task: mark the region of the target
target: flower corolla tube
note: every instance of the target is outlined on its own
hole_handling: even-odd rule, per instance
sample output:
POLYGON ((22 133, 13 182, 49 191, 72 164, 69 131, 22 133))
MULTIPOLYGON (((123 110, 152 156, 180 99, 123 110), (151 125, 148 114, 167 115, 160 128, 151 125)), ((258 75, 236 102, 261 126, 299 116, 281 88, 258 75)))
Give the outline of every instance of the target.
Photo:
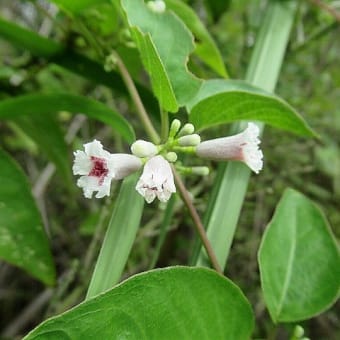
POLYGON ((256 173, 259 173, 263 166, 263 154, 259 147, 260 142, 259 137, 259 127, 253 123, 248 123, 248 127, 242 132, 232 136, 205 141, 199 144, 196 149, 196 154, 201 157, 206 159, 223 161, 228 160, 234 160, 243 162, 252 170, 256 173))

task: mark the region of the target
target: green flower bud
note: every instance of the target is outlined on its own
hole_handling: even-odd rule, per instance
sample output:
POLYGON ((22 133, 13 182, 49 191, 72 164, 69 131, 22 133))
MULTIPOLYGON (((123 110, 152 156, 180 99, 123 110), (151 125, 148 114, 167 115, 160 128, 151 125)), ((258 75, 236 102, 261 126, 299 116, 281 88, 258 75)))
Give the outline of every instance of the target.
POLYGON ((208 175, 210 171, 208 167, 204 166, 198 166, 196 167, 192 167, 192 173, 197 175, 204 176, 208 175))
POLYGON ((186 123, 181 130, 178 135, 179 136, 183 136, 193 134, 193 133, 195 130, 194 125, 190 123, 186 123))
POLYGON ((158 13, 163 13, 166 9, 166 4, 161 0, 154 0, 156 1, 151 1, 147 2, 147 5, 153 12, 158 13))
POLYGON ((181 126, 181 122, 177 119, 174 119, 171 124, 169 134, 169 138, 173 138, 177 133, 179 130, 181 126))
POLYGON ((178 144, 181 146, 198 146, 196 145, 200 144, 201 140, 200 136, 197 134, 190 134, 192 135, 187 135, 179 138, 178 140, 178 144))
POLYGON ((157 154, 158 150, 156 146, 153 143, 142 140, 138 140, 132 144, 131 147, 131 153, 138 157, 151 157, 157 154))
POLYGON ((165 157, 169 162, 173 163, 177 161, 177 154, 174 152, 168 152, 165 157))

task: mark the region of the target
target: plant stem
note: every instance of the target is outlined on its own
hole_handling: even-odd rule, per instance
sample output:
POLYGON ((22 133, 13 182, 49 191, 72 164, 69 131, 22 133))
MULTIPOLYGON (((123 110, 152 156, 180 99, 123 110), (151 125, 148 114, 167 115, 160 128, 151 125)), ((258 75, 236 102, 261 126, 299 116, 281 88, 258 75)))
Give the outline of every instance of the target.
MULTIPOLYGON (((175 168, 172 165, 172 168, 176 183, 179 190, 182 198, 188 209, 200 238, 210 260, 212 265, 215 270, 223 275, 223 271, 219 265, 215 254, 211 245, 208 239, 204 228, 200 218, 190 198, 185 186, 175 168)), ((139 114, 139 117, 145 128, 147 133, 151 139, 155 144, 158 144, 160 140, 159 136, 155 130, 148 116, 141 100, 130 75, 123 62, 120 57, 116 53, 117 61, 116 59, 117 65, 121 73, 122 77, 135 104, 139 114)), ((166 117, 166 121, 168 121, 168 117, 166 117)), ((161 119, 164 120, 165 116, 161 119)), ((163 126, 163 120, 162 123, 163 126)))
POLYGON ((164 111, 160 106, 161 125, 161 140, 164 144, 168 138, 169 128, 169 121, 168 112, 164 111))
POLYGON ((173 165, 172 168, 177 188, 178 188, 184 203, 187 207, 191 216, 197 231, 204 247, 212 265, 215 270, 219 273, 223 275, 223 272, 219 264, 216 256, 209 240, 207 236, 204 228, 200 218, 192 202, 187 190, 186 190, 185 186, 173 165))
POLYGON ((139 118, 152 142, 156 144, 160 143, 160 138, 153 125, 145 109, 137 90, 131 77, 124 63, 120 57, 116 52, 115 54, 116 60, 116 64, 120 72, 124 82, 136 107, 139 118))

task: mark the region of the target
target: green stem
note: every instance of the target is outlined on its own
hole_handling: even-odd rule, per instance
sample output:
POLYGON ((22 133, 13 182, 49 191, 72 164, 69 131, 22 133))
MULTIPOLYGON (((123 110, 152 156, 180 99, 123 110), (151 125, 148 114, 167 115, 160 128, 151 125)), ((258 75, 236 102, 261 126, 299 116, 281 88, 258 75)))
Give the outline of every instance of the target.
POLYGON ((161 142, 166 142, 168 138, 169 128, 169 119, 168 112, 164 111, 160 106, 161 125, 161 142))
POLYGON ((177 187, 181 195, 183 201, 187 207, 190 215, 193 221, 197 231, 212 267, 219 273, 223 275, 223 271, 219 264, 213 248, 207 236, 204 228, 199 216, 185 187, 179 175, 173 165, 172 168, 176 184, 177 187))
MULTIPOLYGON (((253 53, 246 77, 247 81, 268 91, 272 91, 275 87, 278 77, 296 10, 297 1, 271 1, 266 12, 261 29, 258 35, 255 48, 253 53)), ((250 176, 250 170, 240 163, 228 163, 223 175, 219 177, 215 184, 217 187, 215 201, 213 207, 206 218, 207 222, 207 235, 214 248, 220 266, 224 268, 235 233, 236 228, 242 206, 245 196, 250 176)), ((207 254, 202 248, 195 264, 199 266, 208 265, 207 254)), ((245 123, 232 125, 233 132, 245 127, 245 123)), ((258 125, 263 129, 263 124, 258 125)))

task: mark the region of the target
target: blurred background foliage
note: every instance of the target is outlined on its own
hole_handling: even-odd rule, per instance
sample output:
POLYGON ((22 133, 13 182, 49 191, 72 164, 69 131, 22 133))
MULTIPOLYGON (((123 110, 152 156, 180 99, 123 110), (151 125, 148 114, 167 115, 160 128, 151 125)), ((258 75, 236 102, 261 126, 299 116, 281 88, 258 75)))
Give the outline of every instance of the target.
MULTIPOLYGON (((261 296, 256 256, 261 236, 284 189, 291 186, 306 194, 323 208, 336 236, 340 237, 340 71, 339 65, 340 45, 340 27, 333 15, 316 5, 317 1, 301 1, 276 92, 296 108, 320 135, 320 140, 306 140, 272 128, 266 128, 262 145, 265 156, 265 166, 260 175, 252 177, 225 274, 240 286, 253 305, 257 321, 254 338, 274 338, 273 328, 261 296)), ((58 272, 57 287, 47 288, 18 269, 5 263, 0 262, 0 333, 4 339, 25 333, 47 317, 61 312, 82 301, 87 287, 115 198, 115 194, 107 200, 85 200, 80 192, 59 173, 54 168, 33 137, 37 126, 34 120, 30 123, 22 119, 0 121, 0 146, 17 160, 29 178, 46 226, 58 272)), ((42 1, 1 0, 0 13, 2 18, 56 41, 105 66, 105 57, 96 48, 96 44, 118 51, 135 80, 142 84, 148 83, 136 50, 114 6, 104 1, 78 13, 76 18, 58 9, 54 4, 42 1)), ((145 137, 138 124, 122 84, 110 88, 79 75, 49 60, 29 53, 26 49, 15 46, 0 36, 0 100, 28 93, 49 93, 64 92, 92 97, 117 110, 134 125, 138 139, 145 137)), ((193 0, 187 1, 199 15, 218 45, 231 78, 243 79, 265 7, 266 1, 231 1, 193 0)), ((69 164, 71 168, 72 150, 79 148, 84 142, 96 138, 102 140, 107 149, 117 152, 128 152, 128 146, 108 127, 79 115, 72 116, 67 112, 59 112, 55 124, 61 127, 69 144, 69 164)), ((157 266, 163 266, 189 263, 196 235, 181 202, 175 201, 175 213, 157 261, 157 266)), ((155 256, 155 249, 165 206, 153 204, 146 212, 123 278, 147 269, 155 256)), ((338 303, 331 310, 302 324, 311 339, 340 339, 340 307, 338 303)), ((214 176, 213 172, 205 178, 187 178, 187 185, 195 199, 197 208, 203 215, 214 176)), ((193 56, 189 65, 193 72, 204 78, 218 77, 193 56)), ((281 325, 276 338, 286 339, 293 325, 281 325)), ((228 126, 204 133, 209 136, 228 133, 228 126)), ((340 12, 340 1, 322 1, 328 5, 340 12)), ((157 117, 154 102, 149 101, 149 109, 157 125, 157 117)), ((184 121, 186 116, 182 112, 179 117, 184 121)))

